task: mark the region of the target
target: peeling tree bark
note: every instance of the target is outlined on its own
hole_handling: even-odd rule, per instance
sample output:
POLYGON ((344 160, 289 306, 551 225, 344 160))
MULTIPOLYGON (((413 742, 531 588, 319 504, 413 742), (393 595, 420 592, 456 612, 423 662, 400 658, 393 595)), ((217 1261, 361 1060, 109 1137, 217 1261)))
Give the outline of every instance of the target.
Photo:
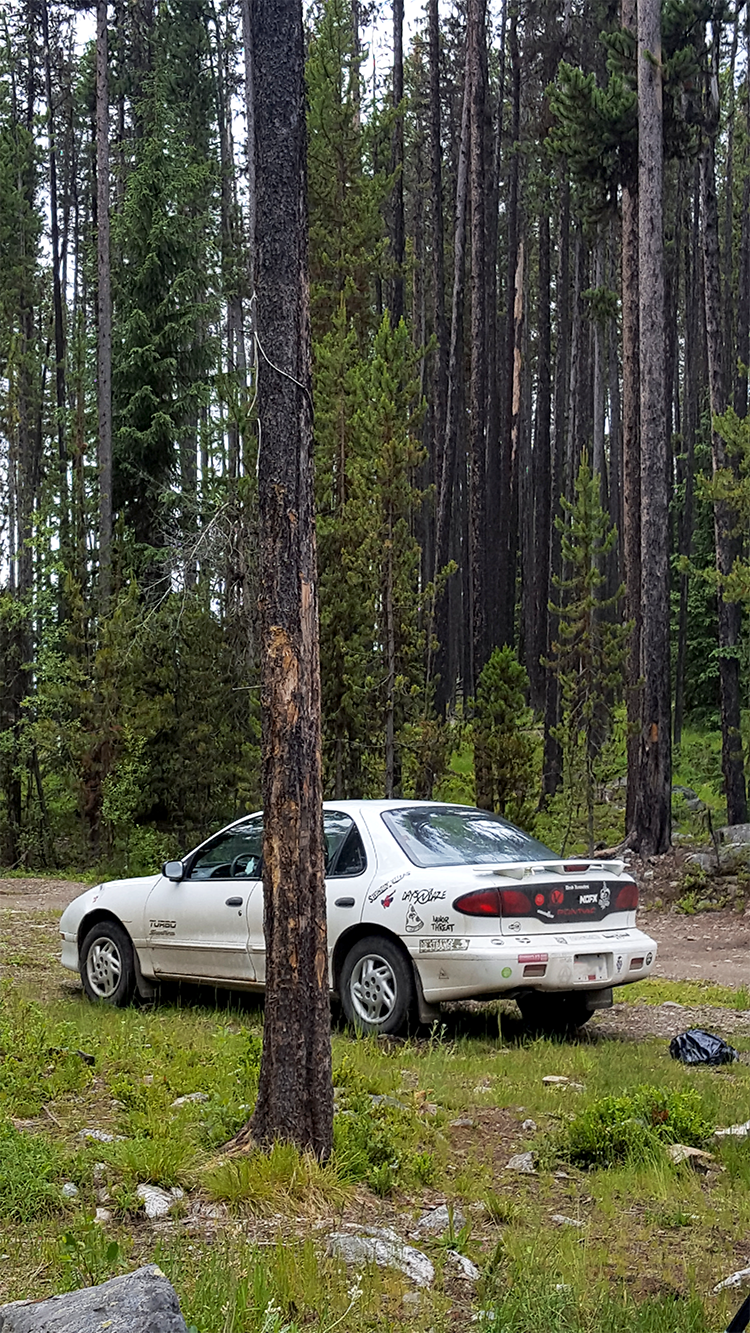
POLYGON ((112 314, 110 268, 110 229, 109 106, 107 0, 97 1, 96 89, 97 211, 97 370, 99 505, 99 612, 102 619, 108 614, 111 592, 112 496, 112 405, 111 376, 112 314))
POLYGON ((641 502, 641 599, 642 621, 641 648, 643 675, 638 781, 634 815, 634 844, 643 855, 663 853, 671 844, 671 747, 669 558, 669 519, 667 477, 667 433, 665 383, 665 307, 664 284, 661 20, 659 0, 638 0, 639 197, 639 250, 641 502))
MULTIPOLYGON (((627 758, 626 831, 632 829, 638 781, 641 655, 641 506, 640 447, 638 225, 638 205, 637 182, 624 184, 622 191, 622 350, 623 371, 622 402, 623 501, 623 547, 627 614, 631 627, 628 640, 627 675, 627 717, 628 723, 627 758)), ((633 31, 636 24, 636 0, 622 0, 621 19, 623 27, 633 31)))
POLYGON ((251 1122, 239 1133, 238 1143, 289 1140, 325 1159, 331 1152, 333 1113, 323 847, 317 579, 313 503, 313 453, 306 194, 306 143, 302 6, 299 0, 255 0, 252 17, 256 91, 257 232, 256 237, 257 330, 259 341, 259 432, 260 606, 263 716, 262 765, 264 800, 264 923, 267 973, 263 1048, 258 1099, 251 1122))
MULTIPOLYGON (((720 585, 717 599, 722 745, 722 767, 729 825, 747 822, 747 804, 740 724, 740 611, 738 603, 725 601, 720 585)), ((718 80, 714 77, 715 96, 713 124, 705 140, 701 156, 701 206, 705 315, 711 413, 714 419, 727 408, 725 362, 722 345, 720 261, 718 239, 718 208, 716 188, 713 132, 718 129, 718 80)), ((736 535, 738 515, 727 502, 717 501, 713 504, 716 566, 721 581, 729 574, 740 551, 740 543, 736 535)), ((712 460, 714 477, 728 468, 736 472, 736 466, 727 454, 723 439, 714 427, 712 431, 712 460)))

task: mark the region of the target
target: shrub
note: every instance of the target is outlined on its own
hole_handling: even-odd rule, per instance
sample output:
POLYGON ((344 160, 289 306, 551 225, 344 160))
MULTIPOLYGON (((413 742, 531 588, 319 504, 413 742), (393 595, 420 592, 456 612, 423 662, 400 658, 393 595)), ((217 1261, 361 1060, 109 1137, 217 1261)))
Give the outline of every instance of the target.
POLYGON ((701 1148, 709 1139, 715 1127, 706 1114, 700 1095, 695 1090, 669 1091, 645 1085, 622 1095, 603 1098, 576 1117, 563 1132, 560 1151, 570 1162, 583 1166, 608 1166, 627 1159, 645 1159, 658 1153, 661 1143, 678 1143, 701 1148))

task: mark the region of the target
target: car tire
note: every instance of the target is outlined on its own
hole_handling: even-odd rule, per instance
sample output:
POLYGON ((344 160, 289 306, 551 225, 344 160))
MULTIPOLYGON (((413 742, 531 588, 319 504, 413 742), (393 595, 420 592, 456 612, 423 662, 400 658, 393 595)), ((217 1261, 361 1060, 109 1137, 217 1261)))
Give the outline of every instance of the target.
POLYGON ((525 1026, 534 1033, 554 1035, 573 1032, 585 1024, 593 1014, 588 1008, 585 992, 552 992, 544 993, 530 990, 516 997, 525 1026))
POLYGON ((104 919, 90 929, 82 941, 79 955, 81 980, 85 992, 89 999, 120 1007, 128 1004, 133 996, 136 984, 135 957, 132 943, 125 929, 117 921, 104 919))
POLYGON ((395 1034, 401 1031, 407 1023, 415 1001, 415 983, 411 961, 394 941, 383 935, 373 935, 358 940, 345 956, 340 975, 339 992, 343 1010, 348 1022, 359 1031, 382 1034, 395 1034))

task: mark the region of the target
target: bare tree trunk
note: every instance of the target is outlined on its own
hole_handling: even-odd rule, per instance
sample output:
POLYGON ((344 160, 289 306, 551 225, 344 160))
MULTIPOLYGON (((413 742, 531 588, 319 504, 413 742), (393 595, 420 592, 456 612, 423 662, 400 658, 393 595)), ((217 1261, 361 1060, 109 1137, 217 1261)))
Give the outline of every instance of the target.
MULTIPOLYGON (((463 356, 463 333, 469 137, 470 94, 467 68, 464 89, 461 136, 457 180, 454 243, 454 266, 447 394, 445 440, 442 452, 442 465, 437 498, 435 576, 448 564, 454 499, 459 423, 462 399, 461 369, 463 356)), ((448 671, 449 599, 445 589, 436 597, 435 629, 438 642, 436 669, 439 676, 436 692, 436 708, 444 715, 453 687, 448 671)))
POLYGON ((639 253, 641 499, 641 584, 643 684, 638 785, 634 821, 634 844, 644 856, 667 851, 671 841, 671 723, 670 690, 669 517, 667 482, 667 436, 665 386, 665 324, 663 213, 663 161, 661 23, 659 0, 638 0, 639 201, 639 253))
MULTIPOLYGON (((554 522, 563 484, 564 461, 566 449, 567 398, 570 352, 570 184, 566 179, 562 182, 559 215, 557 292, 557 342, 555 372, 554 445, 552 452, 551 503, 549 553, 549 587, 561 572, 560 534, 554 522)), ((560 690, 558 673, 547 669, 545 698, 544 741, 541 805, 557 791, 562 775, 562 753, 559 741, 553 732, 560 722, 560 690)), ((551 612, 548 617, 547 651, 548 656, 558 628, 558 618, 551 612)))
MULTIPOLYGON (((623 486, 623 547, 627 614, 631 627, 628 644, 627 669, 627 784, 625 824, 627 832, 632 828, 638 784, 641 674, 641 493, 638 229, 638 183, 626 183, 622 190, 622 349, 623 368, 622 412, 623 486)), ((622 26, 634 32, 636 24, 636 0, 622 0, 621 11, 622 26)))
POLYGON ((750 4, 746 8, 745 33, 745 102, 744 157, 743 163, 744 175, 741 222, 738 282, 737 319, 737 366, 732 368, 734 379, 734 407, 739 417, 744 418, 747 413, 748 387, 746 367, 750 361, 750 160, 750 4))
POLYGON ((306 141, 302 5, 288 0, 255 0, 252 32, 256 66, 256 160, 258 172, 256 282, 259 338, 263 352, 258 376, 262 429, 258 471, 263 720, 262 755, 264 802, 264 924, 267 972, 263 1045, 258 1098, 252 1120, 238 1136, 268 1145, 281 1138, 326 1158, 331 1152, 333 1115, 322 808, 320 695, 317 586, 313 494, 313 451, 306 197, 306 141))
POLYGON ((387 519, 387 536, 385 556, 385 586, 383 590, 384 630, 386 657, 385 755, 384 794, 387 800, 393 798, 395 791, 395 705, 396 661, 393 550, 393 522, 389 503, 387 519))
POLYGON ((108 0, 97 0, 96 96, 97 204, 97 387, 99 499, 99 615, 103 620, 108 613, 111 595, 112 502, 112 311, 110 269, 109 129, 108 30, 108 0))
POLYGON ((247 160, 246 164, 247 180, 247 229, 249 253, 248 272, 252 291, 254 278, 257 194, 255 143, 255 102, 252 15, 253 0, 241 0, 242 35, 244 56, 244 92, 246 125, 247 160))
POLYGON ((434 358, 433 403, 434 436, 433 459, 433 478, 437 498, 442 471, 442 454, 445 442, 448 366, 448 331, 445 307, 445 271, 442 184, 442 155, 441 132, 439 38, 438 0, 429 0, 428 7, 429 40, 430 114, 430 194, 432 225, 433 302, 434 306, 433 322, 437 344, 437 353, 434 358))
MULTIPOLYGON (((696 165, 692 223, 685 237, 685 360, 682 417, 683 435, 682 458, 678 459, 678 481, 684 489, 683 510, 679 533, 678 555, 689 558, 691 552, 693 525, 694 469, 695 443, 698 413, 699 360, 697 350, 700 297, 700 285, 697 272, 700 243, 699 228, 699 169, 696 165)), ((683 569, 680 576, 673 729, 673 744, 676 749, 681 745, 684 710, 684 695, 687 646, 689 573, 683 569)))
POLYGON ((533 473, 534 537, 531 554, 533 565, 533 589, 532 620, 526 647, 526 665, 530 682, 530 702, 533 708, 542 709, 545 698, 545 672, 541 662, 547 650, 547 637, 549 590, 549 555, 552 493, 551 422, 551 374, 552 352, 551 299, 551 248, 549 202, 545 191, 539 225, 538 334, 538 374, 536 398, 536 422, 533 455, 533 473))
POLYGON ((66 439, 66 344, 62 293, 58 203, 56 134, 51 72, 51 61, 48 0, 42 0, 41 9, 44 57, 49 163, 50 208, 55 356, 56 426, 58 448, 60 527, 60 549, 67 568, 70 562, 70 531, 67 444, 66 439))
POLYGON ((469 511, 469 545, 471 665, 470 688, 474 695, 486 655, 485 594, 485 539, 486 533, 485 488, 486 365, 485 238, 484 124, 485 92, 483 61, 485 34, 485 0, 470 0, 467 19, 467 71, 470 91, 471 300, 471 345, 469 511))
POLYGON ((392 285, 391 322, 395 328, 404 313, 404 279, 405 233, 403 170, 404 164, 404 118, 402 106, 404 95, 403 40, 404 0, 392 0, 393 8, 393 99, 394 115, 391 151, 391 170, 395 175, 392 197, 392 258, 394 269, 392 285))
MULTIPOLYGON (((729 824, 747 823, 747 803, 740 726, 740 697, 739 658, 740 618, 738 603, 726 601, 723 596, 723 581, 730 572, 739 548, 736 532, 738 516, 727 502, 715 501, 714 507, 715 554, 720 583, 717 597, 722 740, 722 766, 729 824)), ((704 142, 701 157, 701 202, 705 313, 711 412, 713 418, 727 410, 726 381, 722 343, 720 266, 718 239, 718 210, 715 179, 714 134, 718 128, 718 71, 715 64, 713 74, 712 123, 704 142)), ((716 428, 712 432, 712 459, 714 476, 734 465, 716 428)))
POLYGON ((520 197, 521 67, 518 34, 518 10, 515 6, 510 10, 508 31, 510 62, 512 121, 511 127, 512 151, 510 162, 507 209, 507 262, 504 364, 500 378, 504 399, 501 417, 500 478, 498 516, 502 529, 498 554, 499 571, 498 623, 494 637, 502 644, 512 643, 514 636, 517 539, 517 499, 512 436, 513 390, 516 329, 515 318, 516 280, 520 234, 520 197))

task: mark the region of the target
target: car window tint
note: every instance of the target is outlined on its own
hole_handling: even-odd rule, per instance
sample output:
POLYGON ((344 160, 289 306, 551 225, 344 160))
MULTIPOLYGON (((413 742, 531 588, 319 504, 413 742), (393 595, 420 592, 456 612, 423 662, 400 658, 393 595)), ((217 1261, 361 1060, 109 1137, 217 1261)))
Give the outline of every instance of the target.
POLYGON ((324 832, 326 852, 326 878, 360 875, 366 868, 366 854, 359 831, 350 816, 338 811, 324 811, 324 832))
POLYGON ((190 879, 227 879, 231 878, 258 879, 261 873, 262 843, 262 824, 260 820, 255 820, 222 833, 200 852, 191 864, 190 879))
POLYGON ((559 859, 549 849, 500 817, 481 810, 407 807, 383 812, 382 819, 402 849, 413 863, 422 867, 559 859))

